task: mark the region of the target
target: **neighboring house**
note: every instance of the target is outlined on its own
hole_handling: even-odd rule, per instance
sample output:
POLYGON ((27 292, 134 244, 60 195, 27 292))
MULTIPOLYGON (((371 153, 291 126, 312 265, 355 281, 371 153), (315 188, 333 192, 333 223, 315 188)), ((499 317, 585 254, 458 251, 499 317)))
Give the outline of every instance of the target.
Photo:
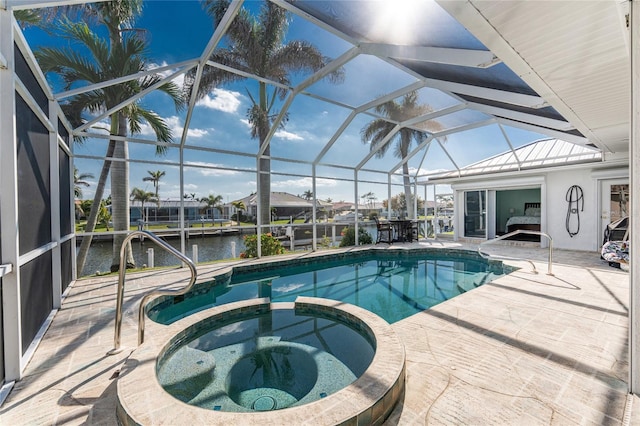
MULTIPOLYGON (((273 213, 272 215, 274 220, 304 217, 306 219, 311 218, 314 204, 312 200, 308 200, 285 192, 271 192, 270 201, 270 205, 273 213)), ((242 201, 245 206, 245 210, 241 213, 251 218, 255 218, 257 214, 257 194, 251 194, 249 196, 236 200, 223 206, 225 216, 230 217, 238 211, 232 204, 242 201)), ((322 203, 318 202, 319 206, 323 207, 322 203)))
POLYGON ((336 202, 332 203, 332 214, 334 215, 355 210, 355 203, 353 203, 341 201, 342 202, 336 202))
MULTIPOLYGON (((176 198, 174 199, 168 199, 160 200, 159 204, 154 201, 144 203, 145 216, 149 222, 171 222, 180 220, 179 213, 182 204, 184 207, 184 221, 190 221, 209 220, 222 218, 221 212, 216 208, 208 208, 206 203, 192 199, 182 199, 176 198)), ((142 205, 140 201, 135 200, 130 202, 130 220, 133 225, 140 219, 142 219, 142 205)))
MULTIPOLYGON (((452 172, 429 178, 429 184, 451 184, 454 197, 454 239, 459 240, 479 240, 492 239, 512 229, 538 229, 552 237, 554 248, 598 251, 602 242, 602 235, 607 224, 628 213, 629 197, 629 179, 628 158, 619 154, 604 155, 593 149, 556 139, 543 139, 452 172)), ((541 238, 542 247, 547 245, 546 238, 541 238)))
POLYGON ((358 204, 358 212, 366 218, 372 213, 376 213, 380 216, 386 216, 386 211, 382 202, 367 202, 362 204, 358 204))

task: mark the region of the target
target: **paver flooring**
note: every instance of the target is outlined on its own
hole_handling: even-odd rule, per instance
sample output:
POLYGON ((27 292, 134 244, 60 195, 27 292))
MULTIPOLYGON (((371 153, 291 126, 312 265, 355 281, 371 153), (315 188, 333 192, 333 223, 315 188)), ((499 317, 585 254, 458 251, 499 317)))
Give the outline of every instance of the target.
MULTIPOLYGON (((486 252, 533 259, 539 272, 534 275, 528 262, 506 261, 522 269, 392 325, 405 346, 407 361, 407 382, 404 398, 386 421, 385 425, 640 425, 640 402, 627 394, 629 277, 627 273, 611 268, 594 253, 561 251, 554 252, 553 276, 547 275, 547 250, 538 248, 491 245, 486 252)), ((130 348, 113 357, 105 354, 113 347, 116 284, 117 278, 112 276, 78 280, 70 289, 52 323, 25 370, 23 379, 17 383, 0 409, 0 425, 42 425, 65 424, 115 425, 116 384, 119 368, 135 345, 137 337, 137 303, 146 291, 159 285, 184 286, 185 269, 128 274, 122 342, 130 348)), ((200 280, 205 280, 225 265, 199 266, 200 280)), ((420 242, 421 246, 462 246, 451 242, 420 242)))

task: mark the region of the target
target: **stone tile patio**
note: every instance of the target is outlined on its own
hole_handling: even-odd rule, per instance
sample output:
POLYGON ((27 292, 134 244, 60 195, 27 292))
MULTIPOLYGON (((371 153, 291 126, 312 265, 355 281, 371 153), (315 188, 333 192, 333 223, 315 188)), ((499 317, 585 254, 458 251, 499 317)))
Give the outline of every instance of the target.
MULTIPOLYGON (((627 394, 628 356, 628 274, 610 267, 594 253, 559 251, 554 252, 553 276, 546 275, 547 251, 539 248, 493 245, 485 249, 491 253, 530 258, 541 273, 533 274, 528 262, 506 261, 522 269, 392 325, 405 346, 407 361, 407 382, 403 403, 397 406, 385 424, 390 425, 510 424, 519 425, 640 425, 640 402, 627 394)), ((147 290, 158 285, 182 286, 186 271, 179 269, 132 274, 128 275, 122 341, 130 348, 115 356, 105 355, 113 345, 116 281, 114 276, 79 280, 73 285, 26 369, 23 379, 17 383, 0 409, 0 425, 42 425, 65 424, 115 425, 116 385, 118 372, 137 340, 137 302, 147 290)), ((199 266, 200 280, 205 280, 225 265, 199 266)), ((461 246, 450 241, 418 243, 434 246, 461 246)), ((193 424, 186 417, 183 424, 193 424)))

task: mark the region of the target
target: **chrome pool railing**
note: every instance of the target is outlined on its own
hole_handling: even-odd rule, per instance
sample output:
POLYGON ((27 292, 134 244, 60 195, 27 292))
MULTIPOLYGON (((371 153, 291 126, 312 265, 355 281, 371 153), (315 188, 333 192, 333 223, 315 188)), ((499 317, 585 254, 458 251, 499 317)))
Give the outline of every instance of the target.
POLYGON ((187 257, 154 234, 148 231, 136 230, 127 235, 122 244, 120 251, 120 260, 117 293, 114 341, 114 348, 107 353, 109 355, 115 355, 123 350, 120 345, 121 330, 122 322, 122 312, 124 293, 124 286, 126 270, 126 247, 129 242, 137 236, 146 237, 153 241, 166 251, 174 255, 189 267, 191 271, 191 277, 187 286, 177 290, 154 290, 146 294, 141 300, 138 315, 138 346, 144 342, 145 319, 144 309, 148 300, 153 297, 165 295, 182 295, 188 292, 193 286, 197 278, 197 274, 196 267, 192 260, 187 257))
POLYGON ((493 258, 508 260, 527 261, 532 265, 533 273, 537 274, 538 272, 535 265, 531 260, 527 259, 496 255, 489 255, 481 251, 482 246, 486 244, 490 244, 510 237, 519 234, 526 234, 544 236, 549 240, 549 246, 548 269, 547 275, 553 276, 552 269, 552 263, 553 241, 549 235, 541 231, 519 230, 514 231, 491 240, 483 241, 478 247, 478 252, 484 259, 493 258))

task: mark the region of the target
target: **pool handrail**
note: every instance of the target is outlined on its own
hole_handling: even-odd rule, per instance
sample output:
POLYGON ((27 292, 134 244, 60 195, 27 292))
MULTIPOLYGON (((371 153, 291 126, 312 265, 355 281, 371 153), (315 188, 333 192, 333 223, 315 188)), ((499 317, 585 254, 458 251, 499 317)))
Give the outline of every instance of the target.
POLYGON ((490 244, 510 237, 519 234, 526 234, 544 236, 549 240, 549 248, 548 271, 546 275, 553 276, 552 269, 552 263, 553 241, 549 235, 540 231, 535 231, 518 229, 518 230, 508 233, 490 240, 487 240, 480 243, 478 247, 478 252, 480 256, 486 259, 490 258, 494 258, 506 260, 510 260, 527 261, 532 265, 533 273, 537 274, 538 272, 535 265, 531 260, 527 259, 504 256, 486 254, 481 251, 481 247, 485 244, 490 244))
POLYGON ((192 260, 190 259, 153 233, 148 231, 140 230, 130 232, 123 241, 120 251, 120 260, 117 293, 115 325, 114 340, 114 348, 107 353, 109 355, 115 355, 123 350, 120 345, 121 341, 122 310, 124 295, 124 286, 126 270, 126 248, 128 243, 137 236, 149 238, 165 250, 177 257, 189 267, 191 271, 191 276, 189 284, 181 289, 173 290, 153 290, 145 295, 141 300, 138 313, 138 346, 144 342, 145 319, 144 308, 149 298, 165 295, 172 295, 176 296, 185 294, 192 288, 197 278, 197 274, 196 267, 192 260))

